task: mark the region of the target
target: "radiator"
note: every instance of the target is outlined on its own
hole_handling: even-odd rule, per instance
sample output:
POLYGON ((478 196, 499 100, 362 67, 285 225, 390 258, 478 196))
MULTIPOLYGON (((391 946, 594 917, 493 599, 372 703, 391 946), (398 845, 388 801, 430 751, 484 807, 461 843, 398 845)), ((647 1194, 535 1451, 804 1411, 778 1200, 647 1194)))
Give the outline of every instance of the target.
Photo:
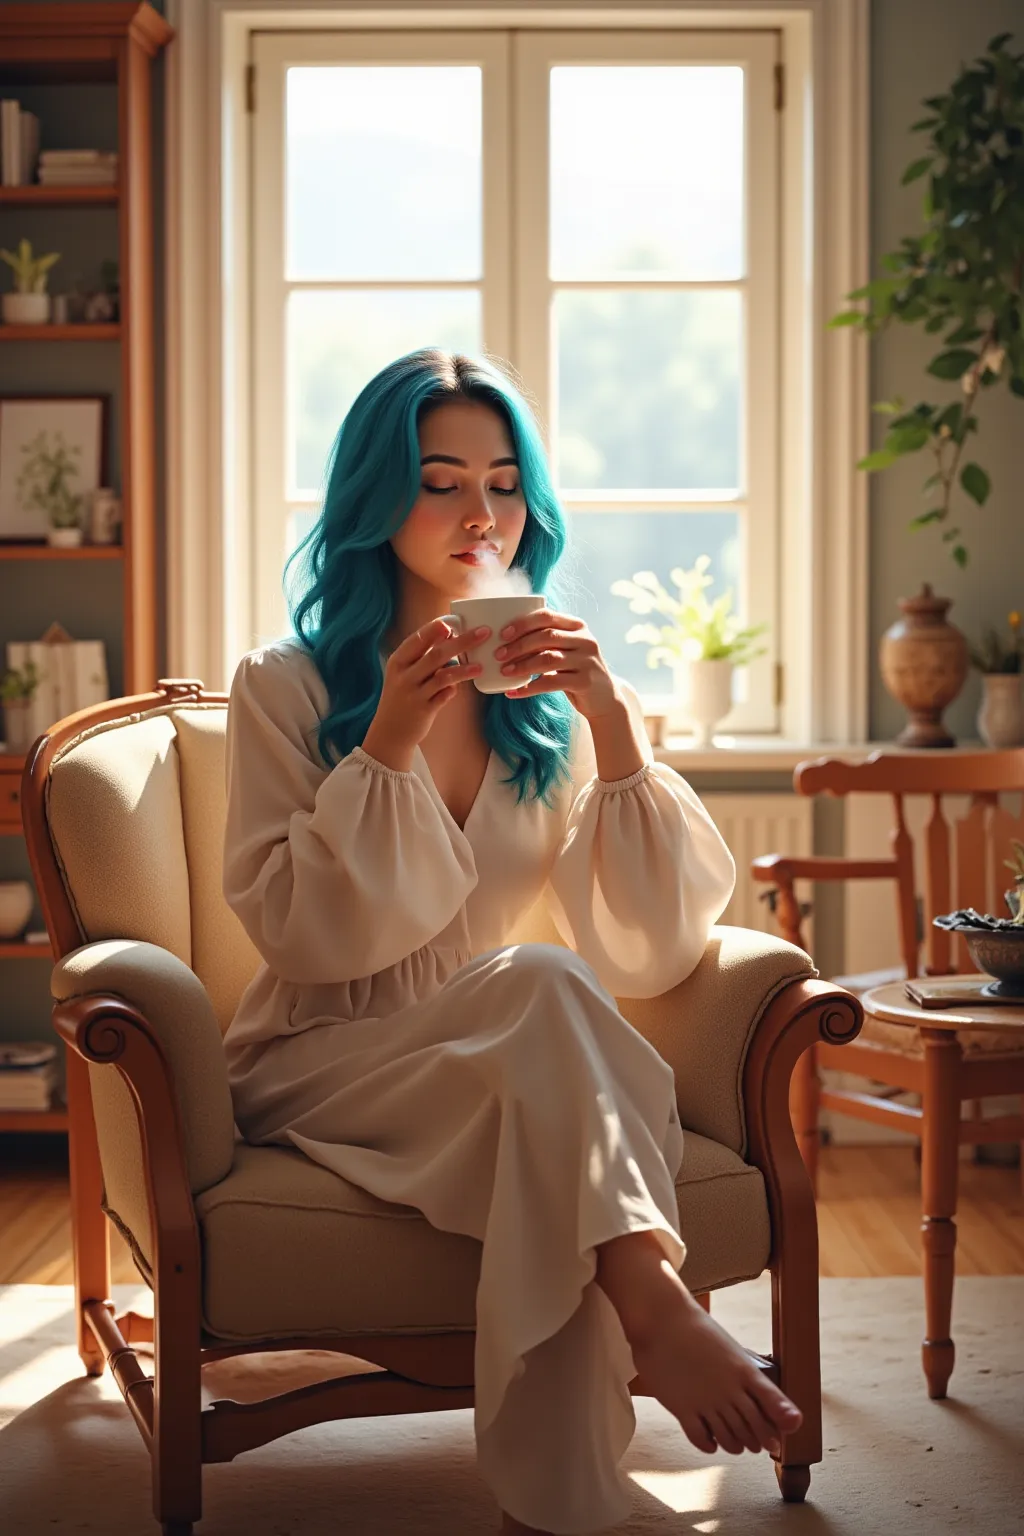
MULTIPOLYGON (((736 890, 722 918, 723 923, 779 934, 778 926, 764 897, 770 887, 751 878, 750 865, 753 858, 774 853, 809 856, 813 851, 813 803, 809 798, 786 792, 754 793, 737 791, 701 794, 701 799, 721 832, 736 861, 737 867, 736 890)), ((811 892, 808 882, 797 882, 796 892, 799 900, 809 903, 811 892)), ((804 934, 808 948, 813 944, 813 920, 809 917, 805 919, 804 934)))

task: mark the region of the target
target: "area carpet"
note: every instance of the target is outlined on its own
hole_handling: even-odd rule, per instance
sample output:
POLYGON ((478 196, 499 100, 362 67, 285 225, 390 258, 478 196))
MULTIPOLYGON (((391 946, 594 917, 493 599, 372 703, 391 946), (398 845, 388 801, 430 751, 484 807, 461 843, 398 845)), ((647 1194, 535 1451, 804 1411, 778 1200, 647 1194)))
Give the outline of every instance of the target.
MULTIPOLYGON (((825 1425, 824 1460, 814 1471, 807 1505, 783 1505, 767 1457, 703 1457, 688 1444, 669 1415, 650 1399, 637 1400, 638 1427, 625 1464, 634 1488, 634 1510, 616 1536, 689 1536, 692 1532, 761 1536, 921 1536, 961 1530, 976 1536, 1024 1534, 1024 1278, 964 1278, 957 1283, 954 1328, 959 1355, 949 1400, 929 1402, 918 1362, 923 1306, 921 1281, 908 1278, 823 1281, 821 1306, 825 1425)), ((204 1516, 196 1536, 481 1536, 498 1528, 497 1511, 475 1468, 471 1414, 456 1411, 316 1426, 204 1472, 204 1516)), ((0 1286, 0 1529, 8 1536, 58 1536, 65 1531, 110 1536, 158 1536, 150 1507, 149 1464, 139 1435, 110 1377, 84 1379, 74 1349, 71 1287, 0 1286)), ((715 1295, 714 1314, 752 1349, 769 1347, 769 1289, 764 1278, 715 1295)), ((208 1395, 229 1395, 231 1364, 211 1367, 208 1395)), ((117 1287, 118 1308, 148 1300, 148 1292, 117 1287)), ((266 1364, 277 1389, 285 1383, 280 1355, 266 1364)), ((237 1394, 253 1395, 251 1371, 237 1394)))

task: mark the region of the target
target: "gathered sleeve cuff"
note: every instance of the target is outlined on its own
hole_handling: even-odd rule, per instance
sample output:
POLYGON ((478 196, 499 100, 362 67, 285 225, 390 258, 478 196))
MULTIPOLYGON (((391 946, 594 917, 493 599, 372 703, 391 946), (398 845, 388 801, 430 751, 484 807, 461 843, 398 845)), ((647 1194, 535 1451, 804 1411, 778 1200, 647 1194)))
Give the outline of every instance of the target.
POLYGON ((232 686, 227 729, 227 807, 223 893, 266 963, 280 978, 299 984, 350 981, 390 967, 432 940, 454 919, 478 880, 469 844, 445 823, 425 785, 415 774, 388 768, 357 746, 330 770, 321 763, 315 741, 321 717, 308 676, 314 665, 303 656, 272 648, 243 657, 232 686))
MULTIPOLYGON (((648 745, 645 765, 630 777, 607 783, 598 777, 595 769, 576 791, 562 842, 549 877, 548 904, 561 937, 592 966, 604 986, 618 997, 654 997, 670 989, 688 976, 704 953, 710 929, 723 912, 734 890, 736 871, 732 855, 698 796, 679 774, 654 760, 648 745)), ((642 723, 642 709, 632 689, 625 688, 632 715, 642 723)))

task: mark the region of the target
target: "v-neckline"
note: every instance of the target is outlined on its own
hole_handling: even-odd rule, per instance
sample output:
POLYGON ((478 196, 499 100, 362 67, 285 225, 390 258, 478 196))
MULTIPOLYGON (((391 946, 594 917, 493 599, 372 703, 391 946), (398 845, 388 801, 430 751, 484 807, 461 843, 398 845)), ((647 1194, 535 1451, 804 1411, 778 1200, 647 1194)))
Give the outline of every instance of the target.
POLYGON ((442 796, 431 772, 429 764, 421 746, 417 745, 416 750, 422 762, 431 788, 436 798, 456 828, 464 836, 480 802, 489 778, 495 753, 494 748, 490 749, 481 780, 475 795, 461 827, 442 796))

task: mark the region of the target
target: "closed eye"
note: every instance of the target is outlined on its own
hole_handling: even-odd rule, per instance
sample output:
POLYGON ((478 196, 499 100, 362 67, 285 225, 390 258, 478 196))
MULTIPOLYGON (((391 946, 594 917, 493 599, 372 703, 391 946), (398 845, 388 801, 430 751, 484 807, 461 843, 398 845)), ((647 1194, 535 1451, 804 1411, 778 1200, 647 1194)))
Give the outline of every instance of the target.
MULTIPOLYGON (((434 485, 423 484, 422 489, 431 494, 440 495, 445 495, 457 490, 457 486, 447 486, 443 487, 434 485)), ((495 494, 502 496, 515 496, 521 487, 517 486, 511 488, 491 487, 495 494)))

